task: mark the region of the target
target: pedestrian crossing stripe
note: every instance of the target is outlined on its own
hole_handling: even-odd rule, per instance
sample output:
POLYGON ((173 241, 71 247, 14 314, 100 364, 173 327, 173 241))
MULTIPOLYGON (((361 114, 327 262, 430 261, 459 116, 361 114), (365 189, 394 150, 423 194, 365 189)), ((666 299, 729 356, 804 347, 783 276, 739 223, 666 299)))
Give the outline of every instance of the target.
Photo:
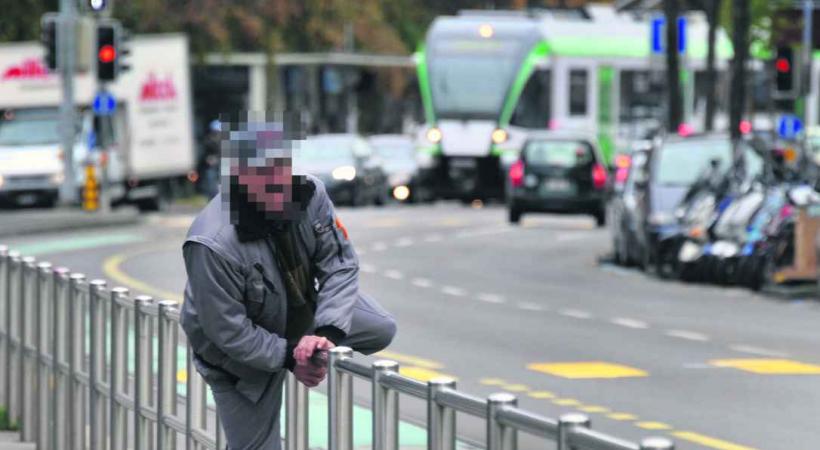
POLYGON ((635 377, 644 377, 649 374, 642 370, 618 364, 596 361, 590 362, 573 362, 551 363, 536 363, 530 364, 526 367, 531 370, 569 379, 605 379, 635 377))
POLYGON ((714 366, 722 368, 731 368, 753 373, 767 375, 820 375, 820 365, 808 364, 797 361, 785 359, 747 358, 745 359, 725 359, 713 360, 708 363, 714 366))

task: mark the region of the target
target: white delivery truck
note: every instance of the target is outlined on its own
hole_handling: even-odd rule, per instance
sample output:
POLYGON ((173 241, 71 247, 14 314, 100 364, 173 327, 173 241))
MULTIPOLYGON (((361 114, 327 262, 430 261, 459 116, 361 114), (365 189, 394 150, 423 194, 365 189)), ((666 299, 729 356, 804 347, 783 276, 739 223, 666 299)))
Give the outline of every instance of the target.
MULTIPOLYGON (((131 55, 127 59, 131 67, 106 88, 117 100, 116 110, 104 128, 110 144, 104 157, 97 147, 92 106, 96 91, 95 74, 91 72, 75 75, 75 101, 78 111, 72 161, 78 189, 82 187, 86 173, 83 167, 90 162, 97 166, 98 183, 106 186, 112 204, 133 203, 144 210, 159 209, 173 193, 184 187, 196 163, 193 135, 189 57, 187 36, 180 34, 137 35, 130 42, 131 55)), ((65 153, 61 148, 59 124, 59 107, 62 97, 61 81, 58 74, 48 71, 42 61, 43 47, 35 42, 0 44, 0 197, 24 204, 38 203, 48 205, 55 203, 64 175, 65 153)))

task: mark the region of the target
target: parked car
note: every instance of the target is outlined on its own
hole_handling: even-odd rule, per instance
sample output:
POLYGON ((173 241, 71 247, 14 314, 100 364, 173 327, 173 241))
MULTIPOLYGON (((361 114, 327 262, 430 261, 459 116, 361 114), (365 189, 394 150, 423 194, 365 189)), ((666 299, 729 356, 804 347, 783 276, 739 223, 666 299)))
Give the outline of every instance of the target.
POLYGON ((397 134, 372 135, 368 140, 381 160, 388 180, 388 192, 391 197, 400 202, 418 201, 424 195, 418 191, 423 189, 418 182, 418 166, 414 141, 411 137, 397 134))
POLYGON ((638 224, 640 220, 638 205, 644 192, 636 187, 636 181, 646 166, 649 159, 650 146, 633 151, 629 156, 629 165, 625 167, 618 167, 618 171, 626 171, 622 176, 624 180, 622 185, 615 188, 613 197, 608 205, 608 217, 607 221, 610 227, 613 243, 615 263, 622 265, 631 265, 640 264, 642 255, 641 241, 638 237, 638 224))
POLYGON ((704 134, 706 135, 672 136, 665 138, 651 153, 645 170, 637 174, 636 188, 643 191, 638 207, 638 233, 642 255, 642 266, 647 267, 662 259, 663 250, 659 244, 667 241, 667 237, 680 232, 675 212, 691 187, 711 164, 715 170, 725 171, 732 162, 732 146, 729 136, 724 134, 704 134))
POLYGON ((605 224, 605 207, 608 173, 595 139, 582 135, 547 133, 534 133, 529 136, 522 149, 519 159, 512 164, 509 170, 507 196, 507 204, 510 223, 518 223, 523 214, 533 212, 574 213, 583 213, 593 215, 599 227, 605 224))
POLYGON ((328 194, 335 203, 356 206, 371 204, 383 205, 387 200, 387 178, 381 166, 381 162, 368 142, 357 134, 321 134, 307 137, 293 152, 294 173, 309 173, 319 178, 325 184, 328 194))

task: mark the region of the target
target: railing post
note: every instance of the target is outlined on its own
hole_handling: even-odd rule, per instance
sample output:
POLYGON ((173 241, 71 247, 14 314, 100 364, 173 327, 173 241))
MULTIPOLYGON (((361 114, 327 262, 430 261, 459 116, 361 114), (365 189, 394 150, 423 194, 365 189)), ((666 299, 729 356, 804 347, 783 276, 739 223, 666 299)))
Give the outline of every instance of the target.
POLYGON ((579 428, 591 428, 591 422, 588 416, 578 413, 570 413, 560 416, 559 423, 557 446, 557 450, 571 450, 574 448, 570 446, 568 438, 569 433, 572 429, 579 428))
POLYGON ((47 356, 53 356, 49 349, 51 343, 49 339, 52 328, 51 322, 51 297, 54 292, 52 287, 53 277, 52 263, 42 262, 37 265, 37 289, 35 301, 35 322, 36 334, 35 369, 36 373, 34 381, 37 385, 36 410, 36 424, 37 431, 35 439, 39 448, 48 450, 49 426, 49 412, 54 407, 49 405, 50 394, 49 389, 50 368, 47 362, 47 356))
POLYGON ((89 393, 89 406, 90 450, 101 450, 105 448, 104 435, 106 428, 105 408, 104 399, 99 388, 102 378, 105 362, 105 338, 102 301, 106 292, 106 282, 102 280, 92 280, 89 284, 90 340, 89 393))
POLYGON ((34 257, 25 257, 22 261, 22 276, 21 305, 19 309, 20 333, 19 373, 20 375, 19 382, 17 387, 21 396, 21 437, 23 441, 33 441, 37 433, 35 416, 36 412, 34 401, 37 397, 35 375, 35 361, 33 351, 35 344, 34 332, 35 312, 34 312, 37 276, 36 261, 34 257))
POLYGON ((17 397, 13 388, 15 379, 17 375, 16 366, 17 360, 15 351, 19 349, 15 339, 15 333, 19 333, 19 324, 17 324, 17 309, 20 304, 19 296, 20 280, 20 253, 15 251, 9 251, 8 256, 7 280, 6 291, 6 322, 7 338, 5 343, 7 363, 5 370, 5 395, 7 406, 7 415, 8 425, 13 426, 19 421, 17 397))
POLYGON ((499 422, 496 416, 498 411, 507 407, 515 407, 517 404, 517 399, 514 395, 507 393, 496 393, 489 396, 487 402, 487 450, 515 450, 517 447, 517 435, 516 430, 506 427, 499 422))
POLYGON ((69 423, 69 435, 68 446, 69 450, 84 450, 85 434, 83 416, 83 396, 81 395, 82 387, 79 381, 81 371, 84 346, 84 337, 79 326, 81 319, 81 295, 80 288, 85 282, 85 275, 78 273, 70 274, 68 304, 68 358, 69 366, 67 411, 69 423))
POLYGON ((189 343, 187 347, 186 368, 187 373, 186 388, 186 450, 197 450, 197 445, 194 439, 194 429, 197 429, 199 425, 199 417, 198 412, 201 408, 202 398, 199 380, 198 381, 193 360, 193 350, 189 343))
POLYGON ((68 339, 66 334, 67 326, 67 312, 69 291, 70 287, 69 282, 70 271, 64 267, 59 267, 54 270, 54 279, 51 306, 53 313, 53 326, 52 343, 53 351, 51 372, 52 376, 52 408, 49 421, 51 435, 50 439, 55 449, 60 448, 59 443, 65 443, 67 439, 67 429, 68 425, 67 412, 67 394, 70 387, 64 367, 64 362, 68 352, 68 339))
POLYGON ((0 376, 2 376, 2 389, 0 389, 0 405, 7 413, 9 404, 9 400, 6 394, 5 385, 7 377, 8 358, 7 347, 9 330, 7 327, 7 311, 10 279, 9 274, 10 267, 8 247, 0 245, 0 376))
POLYGON ((336 368, 336 362, 343 360, 353 358, 353 350, 348 347, 337 347, 329 350, 328 371, 328 386, 329 422, 328 426, 329 432, 329 450, 353 450, 353 402, 352 398, 353 386, 353 380, 351 375, 336 368))
POLYGON ((673 442, 670 439, 662 437, 649 437, 651 438, 646 438, 641 441, 640 446, 640 450, 674 450, 675 447, 673 442))
POLYGON ((286 446, 287 450, 307 450, 308 442, 308 388, 297 380, 293 374, 288 374, 286 382, 286 446))
POLYGON ((134 450, 141 450, 149 447, 149 427, 143 413, 143 409, 149 405, 151 370, 151 348, 152 344, 151 337, 148 333, 148 315, 143 309, 154 301, 150 296, 137 296, 134 300, 134 353, 135 359, 134 382, 134 450))
POLYGON ((125 441, 127 434, 127 413, 119 403, 120 392, 126 387, 127 367, 127 361, 125 357, 125 352, 127 336, 127 311, 120 303, 129 297, 129 289, 122 287, 116 287, 111 290, 110 305, 110 359, 109 390, 110 412, 109 449, 114 450, 126 448, 125 441))
POLYGON ((428 450, 455 450, 456 436, 456 431, 455 411, 449 408, 445 408, 438 403, 435 396, 444 389, 456 390, 456 381, 450 378, 440 377, 429 381, 427 402, 428 410, 427 422, 428 444, 428 450))
POLYGON ((373 448, 384 450, 398 450, 398 414, 399 402, 398 393, 382 385, 381 379, 392 373, 398 373, 399 365, 396 361, 380 360, 372 364, 373 373, 372 388, 372 400, 373 448))
POLYGON ((157 417, 157 449, 171 450, 176 448, 176 440, 172 429, 165 424, 165 416, 173 412, 176 391, 175 387, 176 363, 174 356, 174 350, 176 346, 173 327, 175 323, 168 316, 168 312, 178 304, 172 301, 159 301, 158 306, 158 356, 157 417))

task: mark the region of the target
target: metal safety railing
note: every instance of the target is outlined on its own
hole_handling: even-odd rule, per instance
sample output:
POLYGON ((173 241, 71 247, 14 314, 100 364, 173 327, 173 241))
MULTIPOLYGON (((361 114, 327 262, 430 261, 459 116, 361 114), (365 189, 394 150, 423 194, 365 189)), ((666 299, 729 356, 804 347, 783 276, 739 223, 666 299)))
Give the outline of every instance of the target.
MULTIPOLYGON (((225 440, 216 411, 207 402, 207 386, 194 369, 192 355, 180 327, 178 303, 156 300, 146 296, 131 296, 127 288, 109 288, 104 280, 87 281, 84 275, 32 259, 0 245, 0 406, 5 409, 8 425, 20 427, 23 441, 36 442, 40 450, 178 449, 225 449, 225 440)), ((581 414, 566 414, 556 421, 518 408, 513 394, 499 393, 482 399, 457 391, 454 379, 435 379, 426 384, 399 374, 397 362, 380 359, 369 366, 353 360, 353 350, 341 346, 329 352, 328 373, 328 450, 353 450, 353 377, 371 382, 373 449, 395 450, 399 448, 399 393, 427 401, 427 437, 429 450, 455 450, 457 412, 485 420, 487 450, 516 450, 518 431, 554 441, 558 450, 673 450, 673 443, 665 438, 647 438, 637 444, 590 430, 590 418, 581 414)), ((308 450, 308 389, 289 375, 286 383, 285 418, 285 449, 308 450)))

